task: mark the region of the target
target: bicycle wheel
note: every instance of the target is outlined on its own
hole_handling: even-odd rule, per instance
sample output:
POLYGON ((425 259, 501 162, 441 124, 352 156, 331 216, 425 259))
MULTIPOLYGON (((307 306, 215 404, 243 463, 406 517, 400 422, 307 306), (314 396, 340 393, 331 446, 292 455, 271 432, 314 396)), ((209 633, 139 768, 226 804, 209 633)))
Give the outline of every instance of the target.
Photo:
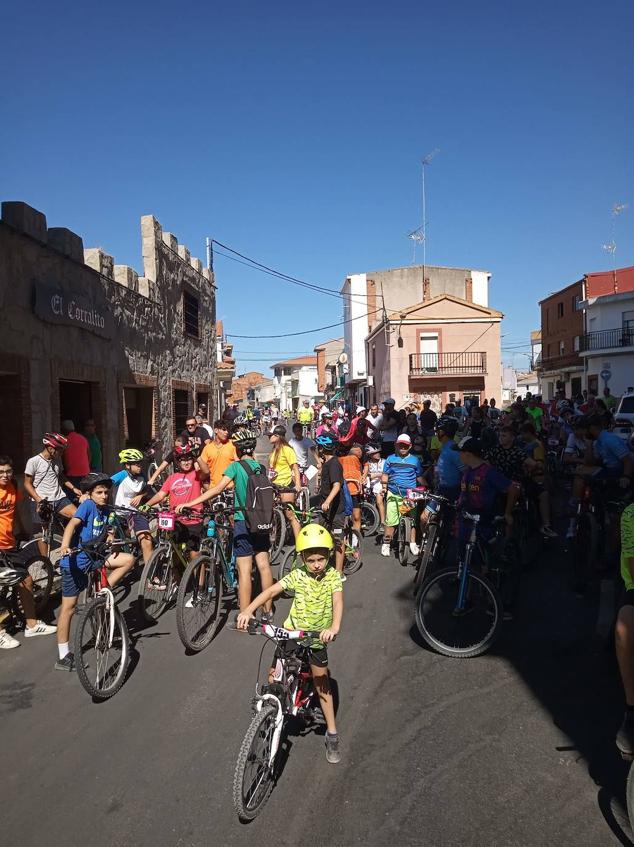
POLYGON ((286 533, 286 522, 284 513, 281 507, 275 507, 273 513, 273 525, 270 532, 271 543, 270 552, 270 563, 277 561, 283 547, 286 533))
POLYGON ((405 567, 408 563, 409 551, 409 545, 411 534, 411 518, 405 515, 401 515, 397 529, 398 559, 401 565, 405 567))
POLYGON ((343 573, 349 575, 354 573, 359 570, 362 565, 361 536, 357 530, 351 527, 344 529, 343 537, 344 549, 344 560, 343 573))
POLYGON ((220 621, 220 612, 222 607, 223 589, 222 567, 218 559, 218 554, 213 555, 201 554, 191 561, 186 569, 179 585, 176 608, 176 617, 178 633, 183 645, 191 651, 199 652, 209 645, 216 634, 220 621))
POLYGON ((154 623, 167 608, 173 596, 173 582, 172 551, 169 546, 159 546, 153 553, 143 569, 139 584, 138 595, 138 607, 143 618, 149 623, 154 623))
MULTIPOLYGON (((288 550, 283 559, 279 567, 278 574, 278 580, 290 573, 293 569, 297 567, 301 560, 299 555, 293 547, 288 550)), ((294 596, 294 591, 285 590, 282 595, 284 598, 290 598, 294 596)))
POLYGON ((439 538, 438 531, 439 528, 437 523, 432 523, 427 526, 426 534, 423 539, 423 545, 414 584, 414 593, 417 595, 427 576, 431 572, 438 547, 439 538))
POLYGON ((272 702, 264 702, 260 711, 255 714, 242 743, 238 757, 233 783, 233 796, 234 806, 240 820, 246 822, 253 820, 260 812, 268 800, 274 785, 274 753, 272 749, 277 712, 277 708, 272 702))
POLYGON ((364 501, 361 506, 361 520, 362 532, 364 536, 374 536, 378 531, 380 523, 380 519, 378 511, 376 507, 372 502, 364 501))
POLYGON ((496 588, 485 578, 471 571, 467 575, 466 601, 462 610, 458 608, 460 582, 455 568, 447 568, 431 576, 422 586, 416 605, 416 624, 421 636, 433 650, 448 657, 469 658, 477 656, 487 651, 497 638, 502 621, 502 602, 496 588))
POLYGON ((628 774, 626 786, 626 803, 627 811, 631 827, 634 828, 634 765, 631 765, 628 774))
MULTIPOLYGON (((25 561, 24 567, 27 569, 33 581, 33 586, 32 590, 35 607, 35 611, 38 616, 44 609, 48 603, 52 589, 54 577, 54 570, 51 562, 48 558, 35 553, 32 557, 25 561)), ((16 591, 13 596, 17 599, 16 609, 20 617, 25 617, 16 591)))
MULTIPOLYGON (((54 534, 52 538, 52 542, 49 549, 48 559, 49 559, 54 568, 58 567, 58 563, 61 556, 60 549, 61 551, 62 535, 54 534)), ((24 545, 23 550, 28 550, 33 547, 33 557, 40 555, 37 543, 39 541, 47 541, 47 537, 41 532, 34 534, 31 540, 24 545)))
POLYGON ((112 616, 107 607, 107 598, 101 595, 95 597, 84 609, 76 626, 74 644, 74 658, 78 676, 82 685, 88 694, 98 700, 108 699, 120 689, 125 679, 130 657, 128 630, 122 615, 115 605, 112 616))

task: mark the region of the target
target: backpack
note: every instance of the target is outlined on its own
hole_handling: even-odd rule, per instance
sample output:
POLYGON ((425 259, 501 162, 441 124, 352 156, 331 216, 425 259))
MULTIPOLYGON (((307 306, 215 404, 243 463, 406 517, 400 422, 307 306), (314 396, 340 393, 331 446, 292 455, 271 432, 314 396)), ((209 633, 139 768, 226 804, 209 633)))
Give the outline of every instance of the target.
POLYGON ((345 516, 351 516, 353 511, 353 503, 352 496, 349 489, 347 482, 344 480, 342 483, 341 493, 345 516))
POLYGON ((245 504, 238 505, 244 512, 246 526, 250 533, 269 533, 273 526, 274 492, 273 485, 269 479, 265 468, 260 464, 257 470, 252 468, 247 461, 241 459, 240 464, 248 476, 245 504))

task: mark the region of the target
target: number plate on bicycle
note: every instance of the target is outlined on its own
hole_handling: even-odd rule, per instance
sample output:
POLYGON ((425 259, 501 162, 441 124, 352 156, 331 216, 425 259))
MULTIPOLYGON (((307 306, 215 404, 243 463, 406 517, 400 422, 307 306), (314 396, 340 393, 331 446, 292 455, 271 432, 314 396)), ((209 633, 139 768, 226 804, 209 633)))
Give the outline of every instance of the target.
POLYGON ((412 489, 407 489, 406 499, 414 502, 422 500, 427 498, 427 489, 417 488, 412 489))
POLYGON ((163 512, 158 514, 157 519, 158 529, 165 531, 174 531, 175 527, 175 515, 170 512, 163 512))

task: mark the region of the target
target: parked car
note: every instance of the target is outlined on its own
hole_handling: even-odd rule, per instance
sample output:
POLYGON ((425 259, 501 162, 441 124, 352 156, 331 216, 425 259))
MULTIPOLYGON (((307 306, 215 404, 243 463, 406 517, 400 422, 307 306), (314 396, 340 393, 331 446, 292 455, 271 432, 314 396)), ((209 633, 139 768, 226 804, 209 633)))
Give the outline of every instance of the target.
POLYGON ((623 395, 614 414, 614 432, 621 438, 629 443, 631 448, 634 440, 634 392, 628 392, 623 395))

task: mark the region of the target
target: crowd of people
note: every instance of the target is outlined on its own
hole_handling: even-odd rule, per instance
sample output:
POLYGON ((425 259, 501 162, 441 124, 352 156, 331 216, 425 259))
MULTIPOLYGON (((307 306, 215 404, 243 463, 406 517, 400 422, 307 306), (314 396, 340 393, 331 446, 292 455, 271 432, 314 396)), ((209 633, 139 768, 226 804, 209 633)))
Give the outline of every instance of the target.
MULTIPOLYGON (((501 409, 494 400, 449 403, 435 411, 429 399, 397 410, 393 397, 379 405, 330 408, 304 401, 287 428, 277 407, 247 407, 241 413, 231 407, 210 425, 202 408, 187 419, 183 430, 150 474, 147 451, 129 446, 119 451, 120 469, 110 474, 103 473, 101 448, 90 421, 81 436, 69 420, 56 432, 44 434, 41 451, 29 459, 24 470, 24 492, 29 499, 33 525, 36 529, 52 511, 65 522, 60 558, 62 599, 56 627, 36 618, 30 577, 18 586, 26 619, 25 638, 57 633, 56 670, 73 670, 69 632, 78 597, 86 586, 91 560, 81 549, 81 544, 109 532, 118 510, 134 514, 128 528, 138 541, 139 556, 114 551, 107 562, 111 587, 132 572, 137 558, 147 563, 154 547, 149 518, 152 510, 168 508, 178 516, 180 538, 192 559, 199 551, 204 528, 204 504, 228 493, 233 500, 233 544, 238 585, 239 627, 244 628, 257 609, 263 608, 262 621, 272 621, 276 596, 291 587, 296 595, 286 623, 294 628, 321 629, 323 638, 311 648, 311 667, 328 726, 327 755, 330 761, 339 761, 338 739, 328 681, 326 644, 335 637, 342 623, 344 571, 343 530, 349 523, 361 533, 361 508, 364 498, 373 497, 382 523, 381 555, 391 557, 393 536, 409 491, 427 486, 457 505, 456 538, 462 538, 461 511, 479 514, 478 532, 486 539, 500 514, 512 533, 515 505, 522 496, 534 502, 539 532, 547 543, 560 536, 553 526, 553 497, 567 514, 566 538, 575 538, 577 506, 589 478, 617 488, 622 501, 621 573, 626 590, 616 623, 617 652, 628 708, 616 743, 624 753, 634 754, 634 506, 631 501, 634 458, 629 444, 611 430, 614 400, 606 389, 603 400, 590 395, 567 399, 561 391, 548 403, 530 394, 501 409), (301 573, 275 582, 270 562, 270 532, 252 523, 248 496, 254 479, 273 481, 302 561, 301 573), (307 526, 301 526, 295 507, 297 495, 316 474, 312 503, 322 517, 307 526), (266 467, 255 458, 257 439, 263 430, 271 446, 266 467), (553 452, 563 475, 554 480, 546 457, 553 452), (258 571, 262 593, 252 597, 252 569, 258 571)), ((14 480, 11 457, 0 455, 0 550, 19 555, 18 535, 25 535, 16 510, 21 494, 14 480)), ((424 524, 419 519, 413 523, 409 547, 412 557, 420 555, 424 524)), ((12 649, 20 643, 12 634, 0 629, 0 648, 12 649)), ((50 553, 42 539, 39 552, 43 557, 50 553)))

